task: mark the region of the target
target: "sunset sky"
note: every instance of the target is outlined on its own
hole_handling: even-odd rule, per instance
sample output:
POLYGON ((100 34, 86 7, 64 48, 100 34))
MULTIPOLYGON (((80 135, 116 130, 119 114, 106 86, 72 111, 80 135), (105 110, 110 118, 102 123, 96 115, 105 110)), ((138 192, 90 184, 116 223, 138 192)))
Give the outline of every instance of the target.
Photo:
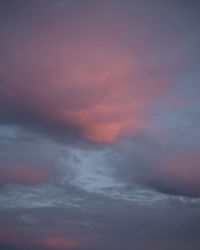
POLYGON ((200 2, 193 0, 0 0, 0 250, 200 250, 200 54, 200 2))

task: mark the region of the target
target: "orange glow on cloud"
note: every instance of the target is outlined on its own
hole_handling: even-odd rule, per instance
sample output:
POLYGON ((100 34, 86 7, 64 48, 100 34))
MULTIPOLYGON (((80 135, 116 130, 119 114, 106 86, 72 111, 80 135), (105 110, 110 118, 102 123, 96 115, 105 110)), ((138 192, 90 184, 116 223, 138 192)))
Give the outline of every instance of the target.
POLYGON ((168 185, 165 187, 171 188, 172 192, 176 193, 190 196, 199 197, 200 193, 200 183, 199 185, 200 171, 199 165, 200 163, 200 159, 199 155, 195 153, 189 154, 185 153, 185 155, 181 155, 177 156, 176 157, 169 160, 168 163, 164 164, 162 168, 159 169, 159 171, 163 180, 164 185, 168 185))
POLYGON ((200 157, 196 155, 191 156, 186 157, 184 156, 180 159, 175 159, 175 160, 168 163, 165 169, 166 173, 164 173, 168 176, 170 176, 176 179, 181 179, 179 180, 184 181, 192 184, 199 183, 200 171, 199 165, 200 163, 200 157))
POLYGON ((42 247, 54 250, 70 250, 79 247, 84 247, 88 245, 88 241, 84 239, 80 239, 72 238, 61 236, 48 236, 40 237, 42 236, 34 237, 28 237, 21 231, 16 231, 18 230, 12 228, 8 229, 9 228, 3 228, 5 229, 0 229, 0 244, 9 244, 14 245, 20 247, 26 247, 28 248, 33 246, 34 247, 42 247))
POLYGON ((84 135, 86 139, 96 142, 104 142, 108 143, 117 140, 117 138, 121 131, 121 124, 119 123, 110 123, 106 124, 99 124, 91 126, 87 128, 88 132, 87 131, 84 135))
MULTIPOLYGON (((75 100, 70 100, 70 108, 61 108, 57 114, 61 119, 70 121, 80 127, 82 132, 82 136, 90 141, 110 143, 116 141, 121 136, 134 134, 143 129, 146 124, 146 119, 143 114, 153 99, 168 89, 166 84, 156 77, 154 79, 142 77, 140 74, 142 70, 139 60, 137 64, 128 57, 125 53, 116 59, 113 52, 107 51, 102 52, 103 56, 99 62, 100 55, 96 52, 89 51, 87 57, 92 57, 93 61, 92 65, 85 63, 79 61, 73 70, 67 72, 62 81, 66 81, 66 85, 58 86, 60 90, 67 93, 69 91, 75 100)), ((64 99, 62 107, 66 106, 64 99)))
POLYGON ((2 165, 4 166, 0 166, 0 181, 7 182, 11 182, 24 185, 30 185, 39 184, 48 181, 50 178, 51 177, 49 173, 41 169, 23 165, 2 165))
MULTIPOLYGON (((159 71, 160 67, 159 63, 152 58, 152 66, 142 52, 147 50, 148 43, 140 44, 140 39, 136 39, 132 45, 126 39, 120 38, 106 29, 102 29, 99 25, 102 21, 95 17, 92 23, 90 19, 85 18, 83 24, 83 30, 80 29, 78 21, 73 21, 73 30, 77 31, 74 34, 68 26, 63 30, 58 27, 41 31, 39 36, 32 37, 31 42, 25 46, 24 51, 19 51, 19 55, 17 63, 18 67, 13 68, 13 75, 5 77, 19 80, 14 82, 14 95, 17 95, 16 101, 18 106, 20 101, 22 106, 26 105, 26 109, 43 121, 51 123, 66 124, 66 130, 69 123, 79 129, 81 137, 94 142, 107 143, 113 142, 117 140, 122 136, 135 134, 146 126, 147 120, 145 113, 153 99, 169 89, 169 85, 162 77, 159 71), (31 60, 27 59, 27 51, 31 60), (21 76, 25 76, 24 79, 18 79, 21 76), (25 61, 21 60, 22 57, 25 61)), ((120 29, 121 33, 127 25, 132 27, 132 23, 124 16, 123 25, 121 26, 117 16, 112 20, 109 19, 109 25, 112 30, 120 29)), ((145 37, 146 29, 139 32, 139 37, 150 41, 153 37, 145 37)), ((138 30, 134 36, 137 37, 138 30)))
POLYGON ((48 238, 43 238, 38 241, 38 245, 40 246, 49 248, 57 250, 69 250, 78 247, 82 247, 86 244, 81 241, 70 239, 63 237, 46 237, 48 238))

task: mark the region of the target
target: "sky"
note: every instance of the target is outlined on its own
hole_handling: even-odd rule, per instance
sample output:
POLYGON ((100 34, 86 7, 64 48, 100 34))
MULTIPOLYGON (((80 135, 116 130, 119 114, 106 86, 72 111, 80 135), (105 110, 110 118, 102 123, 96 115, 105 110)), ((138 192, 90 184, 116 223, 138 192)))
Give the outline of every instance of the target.
POLYGON ((200 34, 199 1, 187 0, 0 0, 0 250, 194 250, 200 250, 200 53, 200 34))

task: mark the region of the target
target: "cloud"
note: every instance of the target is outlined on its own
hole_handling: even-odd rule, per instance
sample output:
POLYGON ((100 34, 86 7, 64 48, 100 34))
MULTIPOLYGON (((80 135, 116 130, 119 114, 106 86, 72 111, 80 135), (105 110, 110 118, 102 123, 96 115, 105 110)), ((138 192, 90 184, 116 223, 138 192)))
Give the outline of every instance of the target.
POLYGON ((193 119, 185 120, 184 116, 178 123, 176 119, 176 125, 181 124, 178 131, 171 121, 171 128, 168 126, 162 127, 160 122, 160 131, 155 133, 151 129, 151 134, 142 135, 123 142, 119 147, 109 152, 107 158, 107 166, 111 165, 113 169, 113 176, 130 190, 131 188, 133 191, 138 184, 151 188, 159 192, 172 195, 193 197, 200 198, 199 187, 200 169, 199 167, 200 161, 198 149, 199 147, 199 143, 197 139, 195 143, 193 138, 199 138, 199 134, 197 126, 191 129, 192 124, 196 124, 196 115, 193 119))
POLYGON ((171 250, 199 250, 200 213, 199 168, 200 159, 198 150, 200 146, 199 129, 199 22, 198 3, 194 1, 134 0, 105 1, 81 0, 74 1, 50 0, 16 1, 2 0, 0 4, 0 188, 0 249, 7 250, 123 250, 152 250, 156 249, 171 250))
POLYGON ((10 183, 14 183, 23 185, 28 186, 35 185, 51 181, 55 178, 62 173, 64 167, 66 167, 66 176, 72 176, 74 171, 67 162, 67 159, 70 159, 70 155, 67 148, 52 142, 51 140, 47 140, 42 138, 36 134, 32 133, 27 133, 24 131, 13 126, 0 126, 0 183, 3 185, 10 183))
POLYGON ((39 240, 38 245, 43 246, 41 247, 46 247, 50 249, 62 249, 60 250, 69 249, 76 249, 78 247, 82 247, 87 244, 85 243, 84 243, 79 240, 80 241, 73 239, 68 239, 64 237, 47 237, 49 238, 44 238, 39 240))
POLYGON ((38 237, 34 239, 29 238, 29 236, 27 240, 26 234, 10 229, 8 230, 1 230, 0 233, 0 241, 1 243, 0 247, 4 245, 1 244, 5 244, 5 249, 12 249, 12 244, 14 249, 24 249, 28 247, 30 249, 34 248, 39 249, 53 249, 66 250, 76 249, 80 247, 84 247, 88 244, 82 240, 72 239, 70 239, 66 237, 56 236, 52 236, 40 238, 38 237))
POLYGON ((156 246, 165 246, 165 250, 172 249, 187 249, 187 247, 192 245, 194 250, 198 249, 199 243, 198 233, 199 227, 199 223, 198 219, 199 213, 199 201, 193 201, 189 199, 168 199, 157 202, 140 204, 136 202, 124 201, 117 199, 103 198, 99 195, 91 196, 87 194, 85 202, 81 207, 66 208, 62 207, 62 202, 57 206, 41 208, 34 208, 27 210, 21 208, 16 210, 8 209, 1 212, 0 221, 1 219, 1 227, 7 225, 9 228, 0 241, 4 244, 8 243, 11 245, 25 246, 26 249, 54 249, 54 245, 56 241, 56 249, 82 249, 87 250, 96 249, 101 250, 106 249, 121 250, 124 246, 129 250, 134 248, 141 249, 152 249, 156 246), (35 218, 35 223, 30 224, 24 223, 25 216, 35 218), (11 240, 17 238, 17 243, 11 240), (182 240, 184 236, 184 247, 182 240), (145 236, 145 242, 142 240, 145 236), (166 237, 166 230, 168 233, 166 237))
POLYGON ((177 195, 182 195, 194 197, 200 197, 199 186, 200 171, 199 167, 200 161, 199 154, 197 154, 191 153, 193 154, 176 156, 175 159, 170 159, 157 171, 159 176, 160 176, 160 181, 153 183, 152 184, 152 185, 156 190, 167 193, 177 195))
MULTIPOLYGON (((152 100, 167 91, 175 83, 175 79, 169 80, 163 69, 170 67, 177 69, 182 66, 182 57, 174 55, 171 59, 162 60, 155 45, 156 35, 146 32, 149 28, 142 24, 143 16, 137 15, 133 18, 127 18, 123 9, 110 12, 111 17, 103 9, 98 11, 91 6, 93 12, 87 15, 87 11, 80 13, 80 6, 75 4, 69 7, 75 9, 74 15, 64 16, 59 6, 54 11, 48 6, 44 16, 39 15, 37 23, 32 16, 28 18, 22 14, 22 19, 27 18, 26 23, 22 24, 20 18, 16 15, 15 20, 6 21, 1 31, 3 38, 2 44, 3 56, 0 62, 2 66, 0 74, 1 79, 0 96, 0 105, 1 109, 0 116, 1 122, 12 124, 24 125, 29 128, 36 128, 44 133, 59 134, 63 137, 83 138, 90 141, 107 143, 115 141, 124 136, 136 134, 145 127, 149 117, 145 114, 152 100), (133 33, 124 34, 124 29, 129 29, 133 26, 133 33), (102 22, 102 15, 106 16, 102 22)), ((68 12, 66 3, 63 8, 68 12)), ((38 12, 36 7, 33 12, 38 12)), ((162 43, 158 42, 162 48, 162 43)))
POLYGON ((35 169, 33 165, 33 167, 29 166, 17 165, 8 165, 10 166, 4 165, 5 166, 0 165, 0 181, 3 182, 12 182, 25 185, 29 185, 38 184, 48 181, 50 178, 50 174, 49 174, 44 171, 35 169))

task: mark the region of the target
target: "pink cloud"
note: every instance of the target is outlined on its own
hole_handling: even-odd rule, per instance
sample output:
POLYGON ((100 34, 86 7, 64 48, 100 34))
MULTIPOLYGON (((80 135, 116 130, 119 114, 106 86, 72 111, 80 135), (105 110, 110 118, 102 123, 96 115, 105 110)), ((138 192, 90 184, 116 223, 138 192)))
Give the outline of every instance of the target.
MULTIPOLYGON (((153 99, 161 95, 171 87, 174 82, 168 82, 163 75, 163 69, 167 68, 172 65, 172 62, 160 62, 155 45, 155 37, 149 30, 148 25, 144 25, 141 20, 127 18, 123 10, 113 14, 112 19, 107 15, 105 21, 101 20, 98 11, 78 18, 76 14, 69 23, 58 19, 50 19, 50 26, 45 24, 32 30, 31 37, 24 40, 23 35, 9 52, 10 56, 1 72, 6 82, 2 84, 0 96, 6 100, 3 104, 4 108, 8 109, 7 113, 18 113, 17 119, 20 120, 20 115, 25 119, 35 119, 46 124, 54 125, 62 124, 68 131, 69 125, 79 130, 79 136, 91 141, 109 143, 117 140, 123 136, 135 134, 146 126, 148 118, 144 115, 153 99), (134 33, 129 34, 134 27, 134 33), (127 34, 123 36, 126 29, 127 34)), ((173 65, 180 64, 180 60, 173 59, 173 65)))
POLYGON ((0 181, 7 182, 11 182, 24 185, 32 185, 39 184, 45 182, 47 182, 51 177, 50 173, 40 168, 40 169, 36 167, 28 165, 16 164, 12 164, 10 165, 0 165, 0 181))
POLYGON ((189 153, 185 152, 185 154, 177 154, 176 156, 172 156, 167 159, 159 165, 155 172, 157 181, 158 181, 158 185, 156 185, 156 180, 153 186, 157 187, 158 190, 172 194, 178 195, 182 195, 194 197, 200 197, 200 185, 199 181, 200 177, 200 169, 199 167, 200 163, 200 159, 199 154, 195 152, 189 153))
POLYGON ((34 116, 51 124, 61 124, 65 125, 72 124, 80 129, 81 136, 91 141, 100 142, 112 142, 127 134, 134 134, 143 129, 146 124, 145 112, 154 98, 160 95, 169 88, 169 84, 165 82, 159 76, 142 76, 146 70, 141 59, 134 58, 134 54, 130 56, 121 48, 110 48, 110 46, 104 46, 103 50, 96 48, 91 48, 90 44, 86 45, 81 49, 72 44, 68 44, 59 52, 59 44, 52 45, 47 50, 40 42, 35 49, 33 56, 32 48, 30 49, 31 59, 26 64, 22 63, 15 75, 16 81, 7 86, 9 93, 5 93, 7 102, 11 97, 12 99, 9 105, 13 105, 12 109, 25 110, 26 115, 34 116))
POLYGON ((78 247, 82 247, 87 245, 86 242, 85 242, 82 240, 73 239, 65 237, 61 237, 57 236, 58 237, 47 237, 39 239, 37 244, 40 246, 45 247, 52 249, 61 250, 68 250, 73 249, 78 247))
POLYGON ((0 244, 7 244, 20 247, 43 247, 48 249, 57 250, 70 250, 74 249, 78 247, 83 247, 88 246, 89 243, 87 239, 72 237, 54 235, 48 236, 35 236, 27 234, 19 230, 19 231, 13 228, 3 228, 5 229, 0 229, 0 244))
POLYGON ((168 162, 166 166, 163 170, 164 171, 166 176, 170 176, 168 177, 171 178, 175 179, 179 181, 181 180, 183 182, 192 186, 197 186, 199 185, 200 171, 199 164, 200 166, 200 156, 192 153, 189 155, 184 155, 179 158, 177 157, 168 162))

